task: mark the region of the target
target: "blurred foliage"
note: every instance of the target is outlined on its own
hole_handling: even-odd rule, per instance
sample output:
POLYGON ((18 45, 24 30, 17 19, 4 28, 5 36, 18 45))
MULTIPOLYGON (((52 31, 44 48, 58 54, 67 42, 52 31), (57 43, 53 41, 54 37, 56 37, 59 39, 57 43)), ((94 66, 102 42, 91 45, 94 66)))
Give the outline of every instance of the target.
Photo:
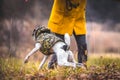
MULTIPOLYGON (((0 0, 0 37, 1 35, 0 42, 0 52, 1 52, 0 56, 16 56, 17 52, 20 56, 20 54, 25 52, 26 51, 32 47, 33 41, 31 36, 33 28, 37 25, 43 24, 41 25, 47 25, 47 24, 51 10, 53 3, 54 0, 8 0, 0 0), (24 52, 22 52, 23 50, 24 52)), ((105 26, 102 25, 102 27, 105 31, 106 26, 108 26, 107 29, 110 30, 120 32, 120 28, 119 24, 120 20, 120 0, 99 0, 101 1, 93 0, 87 0, 87 21, 89 22, 96 22, 101 24, 105 24, 105 26)), ((117 35, 111 38, 108 38, 108 41, 103 41, 104 39, 104 37, 98 38, 98 37, 102 35, 102 33, 99 34, 101 35, 97 35, 94 37, 92 37, 92 39, 90 42, 90 47, 94 50, 89 50, 99 52, 100 50, 105 52, 120 52, 119 45, 119 38, 117 38, 116 37, 117 35), (109 42, 109 45, 104 45, 108 47, 98 46, 98 43, 100 45, 105 43, 103 42, 109 42), (93 39, 95 39, 96 37, 96 42, 94 41, 93 43, 93 39), (98 40, 97 39, 101 40, 101 42, 98 42, 98 40), (97 45, 98 47, 97 48, 93 45, 97 45), (117 40, 112 40, 116 38, 116 39, 117 40), (114 47, 113 45, 114 43, 114 47), (103 49, 100 49, 101 48, 103 49)), ((90 27, 97 27, 100 25, 95 25, 92 23, 91 23, 90 27)), ((104 36, 112 36, 110 35, 112 34, 104 36)), ((91 34, 94 36, 93 34, 97 34, 95 33, 91 34)), ((76 45, 72 45, 73 47, 76 45)), ((75 51, 76 51, 75 47, 74 50, 75 51)), ((95 31, 97 30, 92 30, 95 31)), ((93 29, 95 28, 91 28, 93 29)), ((73 43, 72 41, 71 43, 73 43)), ((21 54, 23 55, 25 54, 21 54)))
POLYGON ((88 4, 88 10, 87 8, 88 12, 88 16, 87 19, 88 18, 89 21, 91 17, 90 18, 89 15, 90 16, 94 17, 93 18, 92 17, 93 21, 105 22, 106 20, 110 20, 114 22, 112 23, 119 23, 120 21, 120 14, 119 16, 120 12, 120 1, 119 3, 120 0, 99 0, 101 1, 93 0, 87 0, 88 4))
MULTIPOLYGON (((10 0, 9 2, 6 0, 0 0, 0 17, 7 18, 15 17, 19 18, 23 18, 27 12, 28 13, 32 15, 30 16, 33 16, 31 9, 34 5, 36 1, 42 8, 41 9, 41 11, 43 16, 48 19, 50 14, 51 9, 53 2, 53 0, 28 0, 27 2, 24 0, 10 0)), ((120 22, 120 1, 118 0, 99 0, 101 1, 93 0, 87 0, 87 17, 88 21, 92 21, 90 20, 96 21, 103 22, 107 20, 111 20, 117 23, 118 22, 120 22)))
POLYGON ((7 19, 5 18, 9 19, 14 18, 24 19, 24 18, 27 13, 31 15, 31 17, 34 17, 32 10, 32 8, 35 6, 33 5, 37 2, 40 6, 41 4, 42 9, 43 7, 42 12, 45 19, 47 15, 47 19, 50 12, 51 8, 50 10, 51 7, 50 6, 52 2, 51 1, 51 0, 46 1, 48 0, 28 0, 27 2, 24 0, 9 0, 11 1, 5 0, 0 0, 0 13, 1 11, 0 16, 0 20, 3 19, 7 19))

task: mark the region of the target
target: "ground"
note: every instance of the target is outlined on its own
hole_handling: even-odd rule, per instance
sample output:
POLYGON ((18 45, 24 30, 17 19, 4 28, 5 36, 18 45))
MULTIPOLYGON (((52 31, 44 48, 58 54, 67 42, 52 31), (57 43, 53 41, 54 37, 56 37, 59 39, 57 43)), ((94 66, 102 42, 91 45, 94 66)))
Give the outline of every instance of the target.
POLYGON ((15 58, 0 58, 0 80, 120 80, 120 55, 118 54, 107 54, 109 55, 103 54, 100 55, 92 54, 89 56, 88 63, 88 68, 87 70, 82 68, 78 68, 74 69, 69 67, 59 67, 52 70, 47 69, 47 64, 45 65, 43 69, 39 70, 38 69, 39 62, 31 61, 29 63, 25 64, 23 64, 23 60, 15 58))

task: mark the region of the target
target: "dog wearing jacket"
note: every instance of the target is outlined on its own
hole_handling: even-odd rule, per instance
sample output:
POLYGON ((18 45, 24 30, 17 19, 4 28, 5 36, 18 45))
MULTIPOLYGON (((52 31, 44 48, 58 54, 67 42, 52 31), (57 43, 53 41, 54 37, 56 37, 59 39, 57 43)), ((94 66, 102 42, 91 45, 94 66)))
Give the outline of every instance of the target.
POLYGON ((64 36, 65 41, 64 41, 61 39, 57 37, 52 33, 51 33, 49 29, 43 26, 39 26, 35 28, 32 35, 35 41, 36 41, 35 46, 27 55, 24 60, 24 63, 27 63, 30 56, 34 53, 39 50, 41 52, 44 54, 44 57, 39 66, 39 68, 40 70, 43 66, 48 57, 52 54, 56 54, 57 58, 57 64, 60 66, 70 66, 76 68, 77 66, 80 67, 84 65, 80 63, 78 63, 76 62, 73 55, 72 51, 68 48, 70 48, 70 36, 66 33, 64 36))

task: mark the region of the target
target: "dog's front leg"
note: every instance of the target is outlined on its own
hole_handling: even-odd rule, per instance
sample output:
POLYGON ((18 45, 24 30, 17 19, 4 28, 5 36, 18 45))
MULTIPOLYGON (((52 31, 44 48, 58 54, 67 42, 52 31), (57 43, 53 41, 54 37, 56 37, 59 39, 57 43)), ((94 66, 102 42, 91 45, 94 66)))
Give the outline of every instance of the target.
POLYGON ((27 63, 30 56, 38 50, 40 49, 41 45, 40 43, 36 43, 35 45, 35 49, 34 47, 31 52, 30 51, 26 57, 25 56, 24 63, 27 63))
POLYGON ((44 55, 44 57, 39 66, 39 70, 40 70, 46 61, 48 57, 47 55, 44 55))

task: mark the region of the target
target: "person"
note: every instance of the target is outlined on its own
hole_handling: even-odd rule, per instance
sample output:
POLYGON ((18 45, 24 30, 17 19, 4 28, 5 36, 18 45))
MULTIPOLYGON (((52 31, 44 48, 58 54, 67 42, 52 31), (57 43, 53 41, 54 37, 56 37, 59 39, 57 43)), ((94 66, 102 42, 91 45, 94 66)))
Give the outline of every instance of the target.
MULTIPOLYGON (((86 10, 86 0, 54 0, 54 1, 50 17, 48 23, 48 28, 59 37, 63 39, 64 39, 64 35, 65 33, 69 33, 69 35, 72 35, 73 34, 77 43, 78 53, 78 62, 81 63, 85 64, 86 66, 87 58, 87 52, 86 35, 86 18, 85 14, 86 10)), ((48 65, 48 68, 54 68, 54 64, 57 60, 56 56, 57 55, 53 54, 51 59, 48 65)))

